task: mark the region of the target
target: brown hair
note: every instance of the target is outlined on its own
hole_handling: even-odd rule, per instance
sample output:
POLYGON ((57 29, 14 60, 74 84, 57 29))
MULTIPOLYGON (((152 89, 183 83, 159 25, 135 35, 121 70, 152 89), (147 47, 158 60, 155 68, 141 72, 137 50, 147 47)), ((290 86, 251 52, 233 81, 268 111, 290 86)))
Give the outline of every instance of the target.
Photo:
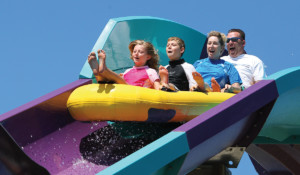
POLYGON ((137 45, 141 45, 145 47, 147 54, 151 56, 151 60, 150 58, 146 63, 146 65, 158 71, 158 68, 159 56, 153 45, 149 42, 147 42, 143 40, 135 40, 131 42, 128 47, 129 47, 130 53, 130 58, 133 59, 132 56, 133 51, 135 46, 137 45))
POLYGON ((231 29, 227 32, 229 33, 234 32, 238 32, 243 40, 245 40, 245 34, 243 30, 239 29, 231 29))
MULTIPOLYGON (((181 49, 182 47, 185 48, 185 43, 181 38, 177 37, 171 37, 169 38, 168 38, 167 42, 172 41, 173 41, 173 40, 177 42, 181 49)), ((180 55, 182 56, 184 52, 180 55)))

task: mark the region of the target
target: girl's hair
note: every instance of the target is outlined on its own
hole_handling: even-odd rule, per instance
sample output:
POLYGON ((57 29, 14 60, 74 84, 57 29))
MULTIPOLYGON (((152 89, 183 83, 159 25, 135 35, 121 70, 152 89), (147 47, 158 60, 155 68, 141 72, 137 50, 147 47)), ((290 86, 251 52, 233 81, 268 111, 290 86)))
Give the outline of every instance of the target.
POLYGON ((213 36, 217 37, 219 41, 220 45, 223 49, 225 48, 225 44, 227 39, 225 34, 223 33, 221 33, 217 31, 210 31, 212 32, 208 33, 207 39, 208 39, 213 36))
POLYGON ((147 42, 143 40, 133 40, 129 45, 130 54, 130 58, 133 59, 132 56, 133 51, 135 46, 137 45, 141 45, 145 47, 147 54, 151 56, 151 57, 146 63, 146 65, 158 71, 158 68, 159 56, 153 45, 149 42, 147 42))

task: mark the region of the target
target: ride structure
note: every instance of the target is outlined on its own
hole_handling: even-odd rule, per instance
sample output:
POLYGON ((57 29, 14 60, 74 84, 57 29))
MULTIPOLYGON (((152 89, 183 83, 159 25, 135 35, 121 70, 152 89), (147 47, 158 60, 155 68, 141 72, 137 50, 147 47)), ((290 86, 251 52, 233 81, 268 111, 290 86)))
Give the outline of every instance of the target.
MULTIPOLYGON (((41 174, 174 174, 185 174, 205 165, 220 165, 228 167, 236 167, 244 150, 250 155, 254 166, 259 174, 300 174, 299 145, 300 126, 299 111, 300 82, 298 78, 300 74, 300 66, 284 70, 274 74, 189 121, 144 147, 110 166, 93 163, 83 158, 80 152, 80 145, 83 138, 100 129, 107 126, 107 122, 82 122, 74 120, 67 109, 66 103, 71 93, 78 87, 95 82, 92 71, 86 61, 81 71, 78 80, 28 103, 23 105, 0 116, 1 123, 0 138, 1 165, 9 173, 34 172, 41 174)), ((160 64, 167 65, 168 61, 165 51, 166 39, 172 36, 177 36, 183 39, 187 46, 184 57, 187 62, 193 63, 198 59, 204 57, 206 36, 199 32, 187 27, 165 19, 149 17, 125 17, 111 19, 103 30, 92 51, 105 50, 107 55, 107 66, 115 72, 120 73, 133 66, 132 62, 128 60, 129 52, 127 46, 132 40, 141 39, 149 41, 157 48, 161 59, 160 64)))

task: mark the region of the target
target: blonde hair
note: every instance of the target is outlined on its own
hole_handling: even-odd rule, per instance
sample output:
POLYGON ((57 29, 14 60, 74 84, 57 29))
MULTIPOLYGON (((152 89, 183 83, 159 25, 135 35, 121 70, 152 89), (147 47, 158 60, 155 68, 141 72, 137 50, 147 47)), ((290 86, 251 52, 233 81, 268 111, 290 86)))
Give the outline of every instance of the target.
POLYGON ((130 58, 133 59, 132 54, 135 46, 137 45, 141 45, 145 47, 147 54, 151 56, 151 57, 148 61, 147 59, 146 65, 158 71, 158 68, 159 56, 153 45, 149 42, 147 42, 143 40, 135 40, 131 42, 128 47, 129 47, 130 53, 130 58))
POLYGON ((219 41, 222 51, 221 52, 221 56, 224 51, 225 49, 225 44, 227 40, 227 38, 225 34, 223 33, 221 33, 217 31, 212 31, 208 33, 207 39, 208 39, 213 36, 217 37, 219 41))
MULTIPOLYGON (((171 37, 169 38, 168 38, 167 42, 172 41, 173 41, 173 40, 177 42, 177 43, 180 47, 181 49, 182 47, 185 48, 185 43, 181 38, 177 37, 171 37)), ((180 55, 182 56, 184 52, 180 55)))

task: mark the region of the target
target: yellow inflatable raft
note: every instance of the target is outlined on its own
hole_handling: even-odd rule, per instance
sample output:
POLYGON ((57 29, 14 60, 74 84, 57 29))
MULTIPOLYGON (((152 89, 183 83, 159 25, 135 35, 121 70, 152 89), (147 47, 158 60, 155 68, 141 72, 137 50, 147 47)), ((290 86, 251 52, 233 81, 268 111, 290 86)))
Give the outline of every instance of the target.
POLYGON ((214 92, 208 93, 182 91, 174 92, 168 92, 129 85, 115 84, 88 84, 90 85, 85 85, 78 88, 73 91, 68 99, 67 106, 73 118, 77 120, 84 121, 106 120, 117 121, 138 121, 161 122, 171 122, 186 121, 190 120, 211 108, 226 100, 234 95, 229 93, 218 93, 214 92))

